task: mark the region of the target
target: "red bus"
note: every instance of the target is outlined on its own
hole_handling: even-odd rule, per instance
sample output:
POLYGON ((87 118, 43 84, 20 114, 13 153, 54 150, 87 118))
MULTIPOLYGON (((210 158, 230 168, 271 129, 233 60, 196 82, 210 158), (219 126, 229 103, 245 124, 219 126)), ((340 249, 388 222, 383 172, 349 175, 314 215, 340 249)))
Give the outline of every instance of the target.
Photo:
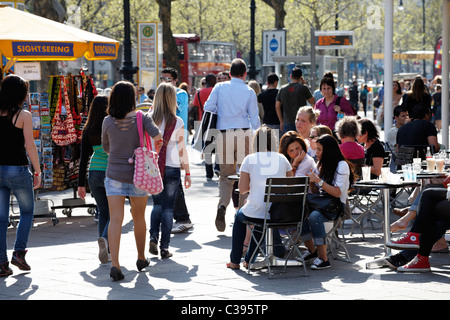
POLYGON ((173 34, 178 48, 181 73, 181 78, 178 83, 185 82, 190 86, 201 87, 201 79, 209 73, 218 74, 219 72, 228 71, 232 60, 236 58, 237 52, 235 44, 226 42, 201 40, 199 36, 195 34, 173 34))

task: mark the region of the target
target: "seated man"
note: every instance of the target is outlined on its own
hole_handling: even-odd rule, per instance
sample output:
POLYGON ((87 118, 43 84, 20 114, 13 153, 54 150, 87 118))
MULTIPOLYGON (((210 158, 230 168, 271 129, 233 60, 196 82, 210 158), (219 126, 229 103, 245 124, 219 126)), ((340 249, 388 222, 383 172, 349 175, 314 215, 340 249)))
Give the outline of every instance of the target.
MULTIPOLYGON (((397 146, 420 145, 430 145, 434 147, 434 152, 439 151, 439 146, 437 138, 437 131, 435 126, 430 122, 431 118, 430 111, 428 107, 422 104, 417 104, 413 109, 413 117, 412 121, 405 124, 398 129, 397 136, 397 146)), ((425 155, 423 150, 419 150, 421 151, 420 157, 425 160, 425 155)))

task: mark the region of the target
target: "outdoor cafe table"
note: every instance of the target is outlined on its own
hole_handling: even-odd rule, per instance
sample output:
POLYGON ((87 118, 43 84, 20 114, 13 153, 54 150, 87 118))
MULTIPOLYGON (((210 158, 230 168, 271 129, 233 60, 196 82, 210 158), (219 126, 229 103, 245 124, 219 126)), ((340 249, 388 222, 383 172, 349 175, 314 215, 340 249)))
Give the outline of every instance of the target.
POLYGON ((391 233, 390 232, 390 190, 394 189, 412 187, 416 187, 420 184, 416 182, 407 182, 403 181, 399 183, 384 183, 377 180, 372 180, 370 181, 360 181, 355 183, 353 187, 360 189, 379 189, 383 200, 384 224, 383 232, 384 234, 384 251, 385 255, 381 258, 375 259, 374 261, 366 263, 366 269, 369 269, 373 267, 381 267, 385 265, 385 257, 390 255, 391 251, 386 245, 390 240, 391 233))

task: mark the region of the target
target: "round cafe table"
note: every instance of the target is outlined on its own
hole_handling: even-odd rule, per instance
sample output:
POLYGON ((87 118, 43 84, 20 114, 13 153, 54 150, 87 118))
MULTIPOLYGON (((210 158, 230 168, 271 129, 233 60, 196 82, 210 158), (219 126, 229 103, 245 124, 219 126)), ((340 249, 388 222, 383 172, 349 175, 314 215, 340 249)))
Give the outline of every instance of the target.
POLYGON ((415 187, 419 186, 419 183, 415 182, 402 181, 398 183, 385 183, 378 180, 372 180, 370 181, 360 181, 355 183, 354 186, 355 188, 364 189, 379 189, 382 197, 384 220, 383 232, 384 240, 384 254, 381 258, 377 258, 370 262, 366 263, 366 269, 378 267, 382 267, 386 265, 385 257, 391 255, 391 249, 385 245, 390 241, 391 234, 390 229, 390 190, 395 189, 409 187, 415 187))

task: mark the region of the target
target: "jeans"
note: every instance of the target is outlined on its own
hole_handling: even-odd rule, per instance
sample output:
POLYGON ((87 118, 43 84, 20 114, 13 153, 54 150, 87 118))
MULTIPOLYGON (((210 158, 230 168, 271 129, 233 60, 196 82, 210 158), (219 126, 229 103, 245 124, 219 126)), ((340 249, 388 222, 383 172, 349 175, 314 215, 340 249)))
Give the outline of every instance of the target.
MULTIPOLYGON (((235 215, 235 220, 233 225, 232 238, 232 249, 230 255, 230 261, 233 263, 238 264, 240 263, 243 251, 243 246, 246 235, 247 229, 247 224, 244 223, 244 221, 249 221, 258 223, 262 223, 263 219, 252 218, 245 216, 245 215, 240 208, 235 215)), ((274 245, 273 250, 273 254, 278 257, 284 256, 285 250, 284 246, 281 245, 282 243, 280 235, 278 229, 273 229, 273 243, 274 245)), ((248 263, 253 253, 256 248, 256 242, 252 237, 247 252, 244 259, 248 263)), ((254 234, 256 241, 260 241, 262 235, 261 232, 255 232, 254 234)), ((254 226, 255 230, 263 231, 262 229, 254 226)), ((257 254, 255 254, 253 261, 256 259, 257 254)))
POLYGON ((109 209, 105 186, 104 182, 105 178, 105 171, 94 170, 90 170, 88 174, 88 182, 91 193, 95 200, 96 201, 98 217, 98 232, 100 237, 107 239, 109 222, 109 209))
POLYGON ((159 194, 152 196, 154 204, 151 214, 150 239, 153 242, 157 242, 159 238, 159 234, 161 231, 161 238, 160 249, 168 249, 170 240, 171 231, 173 224, 173 220, 174 206, 180 184, 180 177, 181 175, 180 168, 166 166, 163 179, 164 190, 159 194))
POLYGON ((304 224, 302 232, 304 234, 312 233, 314 240, 314 245, 326 245, 326 234, 324 224, 324 222, 328 222, 333 220, 337 218, 337 213, 331 214, 330 212, 328 215, 332 220, 327 219, 325 216, 318 211, 312 211, 307 219, 304 224))
POLYGON ((20 212, 20 219, 16 234, 16 238, 14 246, 14 251, 27 249, 27 244, 33 221, 34 203, 33 178, 28 166, 0 166, 0 263, 8 262, 7 253, 7 230, 9 222, 10 196, 12 192, 17 200, 20 212))

